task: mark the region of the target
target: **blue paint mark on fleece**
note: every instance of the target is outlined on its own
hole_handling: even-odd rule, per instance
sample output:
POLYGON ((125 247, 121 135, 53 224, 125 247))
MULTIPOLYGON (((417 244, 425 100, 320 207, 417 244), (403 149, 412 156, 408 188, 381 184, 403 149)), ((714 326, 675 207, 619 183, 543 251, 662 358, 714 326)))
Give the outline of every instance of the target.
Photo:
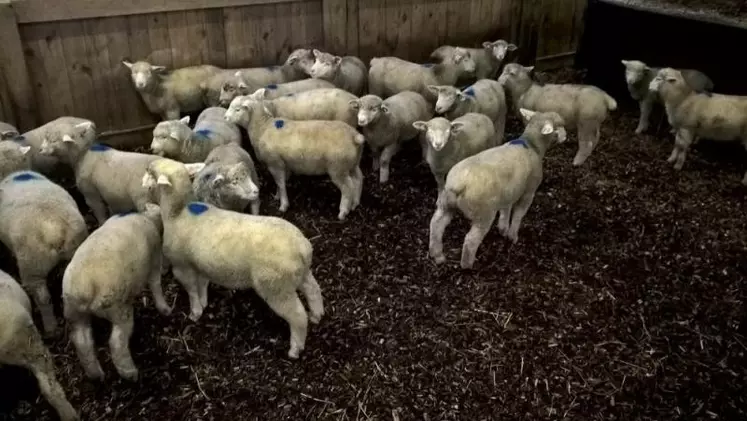
POLYGON ((527 143, 522 137, 515 139, 510 141, 508 144, 511 145, 518 145, 523 146, 523 147, 528 149, 529 148, 527 143))
POLYGON ((464 90, 464 94, 471 97, 475 97, 475 92, 473 88, 471 86, 464 90))
POLYGON ((274 123, 275 128, 280 129, 284 127, 284 120, 280 119, 278 121, 277 119, 274 123))
POLYGON ((193 215, 199 215, 205 212, 209 209, 208 205, 205 204, 200 202, 190 202, 187 206, 187 210, 193 215))
POLYGON ((270 84, 266 86, 267 89, 274 90, 278 88, 277 84, 270 84))
POLYGON ((19 182, 33 180, 37 179, 41 179, 38 175, 32 172, 23 172, 22 173, 15 175, 11 180, 19 182))
POLYGON ((432 63, 424 63, 420 65, 423 67, 428 68, 430 68, 434 66, 434 64, 432 63))
POLYGON ((17 135, 19 136, 16 136, 12 139, 13 141, 21 143, 26 141, 26 140, 25 136, 21 135, 17 135))
POLYGON ((207 129, 200 129, 196 131, 195 130, 195 134, 202 138, 209 139, 211 135, 213 132, 212 130, 205 128, 207 129))
POLYGON ((90 151, 98 151, 96 152, 106 151, 111 149, 111 147, 107 145, 99 143, 93 143, 89 148, 90 151))
POLYGON ((122 217, 136 213, 138 213, 134 210, 131 210, 117 214, 118 217, 122 217))

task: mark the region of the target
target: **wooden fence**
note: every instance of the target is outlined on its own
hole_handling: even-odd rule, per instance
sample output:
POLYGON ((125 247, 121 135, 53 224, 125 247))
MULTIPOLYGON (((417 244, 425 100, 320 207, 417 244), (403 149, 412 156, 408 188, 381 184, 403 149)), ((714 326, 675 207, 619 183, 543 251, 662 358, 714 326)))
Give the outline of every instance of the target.
POLYGON ((121 64, 122 60, 146 59, 156 64, 176 67, 206 63, 228 68, 269 65, 282 62, 292 49, 309 46, 340 54, 358 55, 366 62, 374 56, 393 55, 415 61, 425 61, 431 50, 444 43, 477 47, 483 40, 508 39, 520 47, 519 61, 546 67, 565 64, 575 53, 580 37, 587 0, 53 0, 0 0, 0 120, 13 123, 24 131, 63 115, 72 115, 92 119, 109 143, 121 146, 144 144, 157 117, 148 112, 131 84, 128 69, 121 64))

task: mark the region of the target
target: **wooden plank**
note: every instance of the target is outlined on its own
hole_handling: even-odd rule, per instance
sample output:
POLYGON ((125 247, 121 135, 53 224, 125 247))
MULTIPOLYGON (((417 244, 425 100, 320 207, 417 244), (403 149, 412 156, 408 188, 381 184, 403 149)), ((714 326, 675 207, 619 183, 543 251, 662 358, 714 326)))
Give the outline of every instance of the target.
POLYGON ((13 3, 19 23, 46 22, 116 16, 184 11, 216 8, 235 7, 292 2, 299 0, 131 0, 127 1, 115 0, 23 0, 13 3))
POLYGON ((498 24, 498 22, 492 22, 493 4, 501 0, 470 0, 469 26, 472 32, 472 42, 466 46, 480 48, 483 41, 492 41, 491 36, 494 29, 493 26, 498 24))
POLYGON ((385 43, 386 39, 385 30, 386 26, 385 5, 385 0, 365 0, 363 3, 359 2, 359 14, 360 24, 359 31, 360 54, 365 63, 374 57, 388 56, 392 55, 385 43))
POLYGON ((190 31, 187 25, 186 12, 181 11, 167 13, 168 32, 172 55, 172 64, 173 68, 182 68, 193 64, 197 64, 195 59, 198 54, 194 54, 194 46, 190 45, 189 36, 190 31))
POLYGON ((262 66, 267 66, 276 65, 278 61, 277 53, 275 49, 276 35, 275 31, 276 11, 274 5, 261 5, 249 7, 252 9, 257 21, 256 28, 258 35, 255 41, 257 50, 257 58, 262 66))
POLYGON ((81 21, 65 21, 59 23, 60 33, 65 54, 68 65, 67 70, 72 88, 71 90, 74 107, 74 115, 83 118, 94 119, 98 114, 101 104, 91 100, 97 96, 93 86, 92 65, 88 61, 89 57, 86 48, 86 35, 81 21))
POLYGON ((275 55, 273 59, 273 63, 278 64, 283 63, 292 50, 292 49, 297 47, 293 46, 293 41, 292 32, 295 30, 292 26, 292 9, 290 4, 277 4, 275 7, 275 39, 273 43, 274 45, 275 55))
MULTIPOLYGON (((128 16, 128 21, 129 29, 128 33, 130 56, 128 60, 132 62, 147 59, 152 50, 151 46, 149 30, 149 16, 145 15, 128 16)), ((123 74, 127 83, 128 89, 137 100, 137 104, 133 106, 132 112, 135 116, 138 122, 149 122, 156 121, 157 116, 150 113, 132 84, 129 68, 120 63, 118 64, 112 64, 119 66, 120 75, 123 74)))
POLYGON ((347 0, 322 0, 324 36, 324 49, 327 51, 337 55, 342 55, 347 53, 347 49, 346 36, 348 27, 347 22, 347 0))
POLYGON ((470 35, 471 31, 469 27, 470 13, 470 0, 452 0, 448 3, 447 18, 447 37, 446 44, 455 45, 465 45, 469 44, 471 36, 470 35))
POLYGON ((187 11, 183 12, 185 17, 185 25, 188 36, 187 38, 189 47, 189 65, 206 64, 209 62, 209 57, 207 43, 207 38, 205 26, 205 13, 201 10, 187 11))
POLYGON ((138 108, 141 101, 137 92, 132 85, 129 69, 121 64, 127 57, 131 56, 129 38, 129 27, 127 17, 123 16, 104 19, 100 19, 100 26, 107 28, 106 34, 109 65, 103 72, 104 76, 109 82, 111 91, 114 95, 113 101, 107 101, 107 106, 112 107, 113 129, 138 126, 150 121, 149 117, 144 120, 138 113, 131 111, 138 108))
POLYGON ((51 115, 43 116, 45 120, 50 120, 62 116, 73 115, 74 109, 72 98, 72 92, 68 75, 68 67, 65 61, 65 57, 61 40, 59 23, 55 22, 38 24, 46 41, 43 45, 42 56, 42 63, 46 70, 47 80, 47 86, 51 103, 49 109, 51 115))
POLYGON ((581 40, 584 30, 584 26, 585 20, 584 20, 586 9, 588 5, 588 0, 575 0, 576 6, 574 18, 574 25, 573 30, 572 45, 573 51, 577 51, 579 48, 581 40))
POLYGON ((492 4, 491 13, 491 20, 495 26, 488 37, 493 41, 499 39, 503 39, 512 42, 511 35, 511 16, 512 0, 498 0, 492 4))
POLYGON ((314 48, 323 49, 324 45, 323 14, 321 0, 317 1, 307 1, 301 3, 305 22, 304 23, 304 33, 307 41, 307 45, 314 48))
POLYGON ((0 121, 8 123, 15 125, 16 119, 13 109, 11 98, 8 88, 8 82, 5 73, 0 72, 0 121))
POLYGON ((347 0, 347 10, 346 33, 346 54, 358 56, 360 55, 359 46, 359 0, 347 0))
POLYGON ((243 13, 241 8, 228 8, 223 9, 224 35, 226 46, 226 64, 227 68, 238 68, 248 66, 251 50, 250 45, 245 38, 243 33, 244 29, 242 21, 243 17, 243 13))
POLYGON ((153 64, 162 65, 173 69, 173 57, 171 43, 169 33, 168 19, 165 13, 149 15, 148 22, 148 31, 150 39, 151 51, 147 59, 153 64))
POLYGON ((247 55, 244 59, 248 66, 255 67, 263 66, 259 48, 259 39, 261 35, 259 28, 261 18, 254 6, 242 8, 242 26, 243 36, 240 42, 248 46, 247 55))
POLYGON ((413 9, 410 0, 385 0, 384 5, 385 9, 384 14, 385 31, 384 38, 389 54, 403 58, 409 57, 409 45, 412 41, 411 36, 411 18, 413 9))
POLYGON ((97 126, 97 131, 105 131, 117 126, 120 121, 120 117, 115 114, 115 110, 106 104, 107 100, 115 99, 114 93, 107 74, 110 67, 110 63, 108 51, 108 39, 106 34, 107 28, 100 20, 86 20, 82 22, 86 35, 86 49, 88 56, 87 61, 91 64, 93 83, 94 89, 96 93, 96 97, 104 99, 100 104, 97 115, 93 119, 97 126))
POLYGON ((226 68, 227 54, 226 48, 225 33, 223 21, 223 11, 219 9, 208 9, 203 11, 205 18, 206 43, 208 55, 207 63, 226 68))
POLYGON ((50 95, 49 95, 47 71, 44 65, 44 52, 47 48, 45 34, 41 25, 25 25, 20 28, 20 33, 25 45, 24 51, 34 99, 32 103, 36 104, 36 112, 33 126, 19 130, 27 131, 50 120, 48 116, 52 115, 50 95))
POLYGON ((8 115, 14 117, 14 123, 19 130, 25 131, 37 126, 39 122, 37 113, 35 96, 18 25, 14 11, 7 1, 0 3, 0 38, 3 46, 0 50, 0 69, 6 82, 7 95, 3 95, 11 104, 12 111, 8 115))

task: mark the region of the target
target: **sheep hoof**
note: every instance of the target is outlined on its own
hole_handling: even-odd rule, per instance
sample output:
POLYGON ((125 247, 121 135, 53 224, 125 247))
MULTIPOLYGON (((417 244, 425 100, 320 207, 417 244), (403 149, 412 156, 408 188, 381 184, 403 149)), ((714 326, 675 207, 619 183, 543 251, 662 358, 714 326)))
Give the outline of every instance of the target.
POLYGON ((288 358, 293 360, 297 360, 299 357, 300 350, 299 349, 291 348, 288 353, 288 358))
POLYGON ((137 381, 139 374, 138 370, 135 368, 136 369, 128 370, 123 370, 120 372, 120 376, 124 379, 133 382, 137 381))
POLYGON ((105 376, 105 375, 103 371, 100 367, 92 371, 88 371, 86 372, 86 376, 91 380, 96 382, 100 382, 104 380, 105 376))
POLYGON ((289 206, 290 205, 283 205, 281 204, 279 208, 279 212, 281 213, 285 213, 288 210, 289 206))
POLYGON ((674 167, 673 167, 676 171, 680 171, 683 167, 683 164, 681 163, 675 163, 674 167))
POLYGON ((349 212, 347 211, 341 211, 338 215, 338 220, 343 221, 345 220, 349 212))
POLYGON ((189 315, 189 319, 193 321, 193 322, 197 322, 201 317, 202 313, 202 310, 198 311, 194 311, 189 315))
POLYGON ((463 270, 469 270, 473 268, 474 262, 472 262, 462 261, 460 265, 463 270))
POLYGON ((445 256, 442 254, 432 254, 433 259, 436 264, 441 264, 445 262, 446 260, 445 256))
POLYGON ((323 313, 321 314, 310 314, 309 317, 309 321, 313 324, 319 324, 323 315, 323 313))
POLYGON ((161 315, 166 316, 170 316, 173 310, 173 308, 168 306, 164 306, 166 307, 161 307, 157 308, 157 309, 161 315))

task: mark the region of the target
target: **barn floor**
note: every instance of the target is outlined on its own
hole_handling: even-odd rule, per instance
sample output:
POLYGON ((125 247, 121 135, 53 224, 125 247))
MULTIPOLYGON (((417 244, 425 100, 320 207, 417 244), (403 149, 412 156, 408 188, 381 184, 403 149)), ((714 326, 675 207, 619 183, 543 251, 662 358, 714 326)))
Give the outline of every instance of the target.
MULTIPOLYGON (((418 165, 419 151, 412 146, 396 159, 389 186, 380 187, 367 159, 363 162, 366 176, 362 206, 344 224, 336 221, 338 194, 327 180, 295 180, 289 187, 292 205, 287 218, 301 227, 315 245, 314 271, 323 289, 327 314, 320 325, 311 328, 305 352, 298 362, 287 361, 288 327, 251 292, 228 293, 211 288, 210 306, 198 324, 187 320, 187 295, 170 280, 167 294, 177 305, 171 318, 160 317, 146 293, 148 305, 138 304, 132 351, 142 379, 135 385, 118 379, 105 349, 108 326, 99 330, 100 356, 108 377, 105 386, 86 381, 67 337, 54 340, 51 345, 63 387, 86 420, 434 420, 562 419, 585 420, 737 419, 747 418, 747 374, 746 265, 747 229, 744 214, 746 189, 739 184, 745 167, 739 147, 717 149, 702 141, 679 174, 664 162, 671 150, 671 136, 633 136, 638 114, 625 111, 611 117, 603 131, 603 141, 583 168, 571 167, 576 138, 549 151, 543 183, 521 231, 519 244, 513 246, 492 230, 479 250, 474 272, 457 269, 466 223, 457 219, 444 238, 449 263, 436 268, 427 256, 428 226, 435 199, 435 185, 426 165, 418 165)), ((2 412, 17 420, 52 420, 50 407, 38 397, 30 375, 7 367, 1 375, 2 412)), ((272 181, 265 183, 263 213, 276 213, 277 203, 270 200, 272 181)), ((550 75, 551 80, 569 80, 573 73, 565 71, 550 75)), ((518 122, 513 120, 508 132, 519 134, 518 122)))

